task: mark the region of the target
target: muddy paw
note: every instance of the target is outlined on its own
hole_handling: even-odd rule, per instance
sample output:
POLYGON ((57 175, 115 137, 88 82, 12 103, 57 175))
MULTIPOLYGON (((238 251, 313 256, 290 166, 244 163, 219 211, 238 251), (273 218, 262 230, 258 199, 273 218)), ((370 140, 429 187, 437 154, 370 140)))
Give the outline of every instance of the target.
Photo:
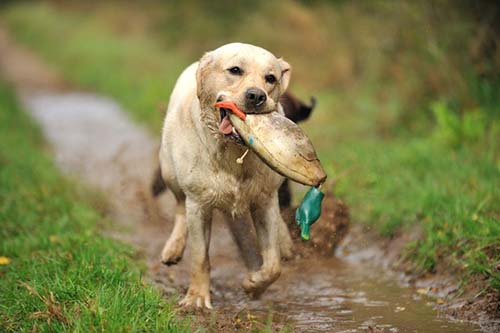
POLYGON ((250 297, 255 298, 259 298, 262 293, 275 281, 277 280, 280 274, 280 271, 262 270, 261 271, 253 272, 248 275, 243 282, 243 287, 245 291, 250 297))
POLYGON ((280 242, 280 254, 282 259, 289 260, 293 258, 294 256, 293 248, 293 244, 290 242, 280 242))
POLYGON ((161 255, 161 262, 166 265, 169 266, 174 265, 181 261, 183 256, 184 248, 183 244, 179 244, 182 242, 178 241, 176 242, 167 242, 167 243, 164 248, 161 255))
POLYGON ((171 258, 166 259, 162 258, 161 261, 164 265, 169 266, 175 265, 182 260, 182 257, 177 257, 170 259, 171 258))
POLYGON ((208 309, 213 309, 212 304, 211 306, 210 292, 196 292, 189 289, 184 299, 179 302, 179 305, 185 307, 195 307, 200 308, 204 307, 208 309))

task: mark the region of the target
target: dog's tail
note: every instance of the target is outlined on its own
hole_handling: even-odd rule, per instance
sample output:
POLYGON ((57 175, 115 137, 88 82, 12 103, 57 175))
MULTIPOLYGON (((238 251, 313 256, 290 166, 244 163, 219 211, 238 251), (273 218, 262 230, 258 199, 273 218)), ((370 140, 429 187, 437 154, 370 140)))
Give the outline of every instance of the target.
POLYGON ((302 121, 308 118, 316 106, 317 102, 316 97, 312 96, 310 98, 310 105, 308 105, 302 102, 300 104, 300 111, 299 113, 303 116, 297 121, 302 121))
POLYGON ((309 113, 313 111, 317 104, 317 100, 315 96, 311 96, 310 99, 310 105, 305 107, 308 108, 309 112, 309 113))
POLYGON ((154 174, 152 183, 151 184, 151 191, 153 196, 156 197, 158 196, 165 191, 166 191, 167 187, 167 186, 163 179, 161 174, 161 170, 160 166, 158 166, 154 174))
POLYGON ((285 92, 280 98, 280 102, 284 110, 285 116, 291 120, 296 123, 306 120, 310 115, 314 109, 317 103, 316 97, 311 97, 309 105, 305 103, 301 100, 289 92, 285 92))

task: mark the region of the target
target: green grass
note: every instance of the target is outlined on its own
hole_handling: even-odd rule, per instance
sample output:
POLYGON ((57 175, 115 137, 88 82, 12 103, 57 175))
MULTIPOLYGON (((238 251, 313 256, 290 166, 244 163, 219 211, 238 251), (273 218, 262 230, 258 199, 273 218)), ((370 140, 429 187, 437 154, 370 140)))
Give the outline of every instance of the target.
POLYGON ((292 1, 280 8, 280 17, 268 17, 273 11, 260 10, 251 16, 236 12, 234 19, 215 20, 208 9, 187 4, 167 8, 148 2, 138 18, 136 11, 111 3, 88 6, 100 9, 82 14, 81 7, 42 5, 14 5, 6 8, 2 15, 14 35, 46 60, 76 85, 115 97, 136 119, 145 123, 158 135, 163 114, 158 106, 165 106, 170 91, 182 68, 200 55, 202 48, 210 48, 228 41, 240 39, 275 48, 296 66, 293 90, 304 94, 306 87, 316 87, 319 105, 312 118, 304 127, 310 135, 331 178, 339 174, 335 192, 347 200, 356 223, 363 223, 382 235, 390 237, 418 228, 422 234, 419 240, 408 245, 405 257, 417 270, 454 272, 462 281, 481 280, 480 286, 489 286, 500 290, 500 273, 494 270, 494 264, 500 261, 500 152, 498 113, 499 97, 496 82, 470 80, 463 74, 473 71, 471 64, 465 61, 463 42, 473 34, 470 23, 461 12, 448 11, 450 24, 438 25, 429 21, 425 8, 403 1, 401 6, 343 4, 306 6, 292 1), (448 106, 433 115, 434 100, 448 106), (326 15, 337 19, 327 21, 314 19, 326 15), (381 34, 391 43, 380 43, 381 34), (240 21, 231 30, 223 28, 240 21), (465 110, 469 116, 458 116, 465 110), (471 110, 479 110, 479 118, 471 110), (269 28, 277 33, 268 34, 269 28))
POLYGON ((105 332, 163 331, 167 332, 189 331, 189 319, 178 319, 173 307, 156 289, 142 282, 142 271, 130 247, 113 240, 100 237, 99 226, 105 222, 102 215, 89 203, 91 195, 60 175, 44 150, 40 132, 18 107, 10 89, 0 81, 0 256, 8 258, 10 263, 0 266, 0 332, 38 331, 105 332))
POLYGON ((491 153, 480 150, 476 151, 467 148, 451 151, 427 139, 414 139, 406 141, 386 142, 379 141, 351 146, 338 146, 335 153, 324 154, 322 158, 336 160, 338 170, 347 170, 348 174, 337 181, 336 193, 354 205, 353 214, 355 219, 375 229, 384 236, 391 237, 407 232, 416 232, 415 227, 421 232, 421 239, 409 245, 407 256, 413 261, 416 269, 434 271, 440 268, 454 272, 463 273, 467 276, 479 274, 489 278, 493 287, 500 289, 500 274, 493 268, 500 259, 500 227, 498 211, 498 202, 500 202, 500 166, 491 153))

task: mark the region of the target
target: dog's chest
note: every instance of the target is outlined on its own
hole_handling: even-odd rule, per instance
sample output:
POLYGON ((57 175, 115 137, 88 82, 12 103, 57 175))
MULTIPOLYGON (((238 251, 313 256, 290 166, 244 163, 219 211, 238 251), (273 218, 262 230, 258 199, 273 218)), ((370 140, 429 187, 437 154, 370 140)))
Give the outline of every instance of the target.
POLYGON ((231 154, 228 156, 222 156, 215 161, 207 171, 198 184, 204 184, 199 189, 197 195, 201 201, 209 205, 226 211, 232 214, 238 215, 248 210, 249 206, 263 200, 269 200, 269 196, 277 190, 282 178, 260 161, 255 155, 251 154, 244 159, 243 164, 236 163, 235 155, 231 154))

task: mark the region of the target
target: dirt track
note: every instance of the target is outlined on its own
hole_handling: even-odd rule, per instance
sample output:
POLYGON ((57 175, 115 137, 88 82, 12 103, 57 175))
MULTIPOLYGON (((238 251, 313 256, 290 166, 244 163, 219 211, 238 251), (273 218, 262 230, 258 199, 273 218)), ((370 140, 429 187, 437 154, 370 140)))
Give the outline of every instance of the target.
MULTIPOLYGON (((110 201, 110 215, 118 223, 111 234, 136 245, 148 263, 150 278, 167 293, 184 292, 188 284, 189 250, 179 265, 167 268, 159 263, 158 257, 171 225, 173 206, 172 198, 166 195, 157 202, 150 196, 149 185, 156 164, 155 155, 157 141, 148 132, 129 121, 118 105, 109 99, 89 94, 71 92, 66 84, 28 53, 9 42, 7 36, 0 29, 0 63, 4 73, 16 86, 24 106, 41 126, 53 150, 55 158, 61 169, 106 194, 110 201)), ((213 304, 217 308, 218 319, 214 325, 221 329, 229 331, 250 326, 258 327, 272 307, 274 328, 290 322, 298 331, 375 332, 399 332, 408 331, 431 332, 469 332, 475 327, 436 319, 436 313, 423 297, 410 289, 401 287, 396 279, 381 268, 362 260, 371 257, 376 253, 366 248, 342 258, 315 256, 286 263, 281 278, 257 301, 250 301, 240 287, 245 271, 226 226, 215 219, 211 250, 213 304)))

